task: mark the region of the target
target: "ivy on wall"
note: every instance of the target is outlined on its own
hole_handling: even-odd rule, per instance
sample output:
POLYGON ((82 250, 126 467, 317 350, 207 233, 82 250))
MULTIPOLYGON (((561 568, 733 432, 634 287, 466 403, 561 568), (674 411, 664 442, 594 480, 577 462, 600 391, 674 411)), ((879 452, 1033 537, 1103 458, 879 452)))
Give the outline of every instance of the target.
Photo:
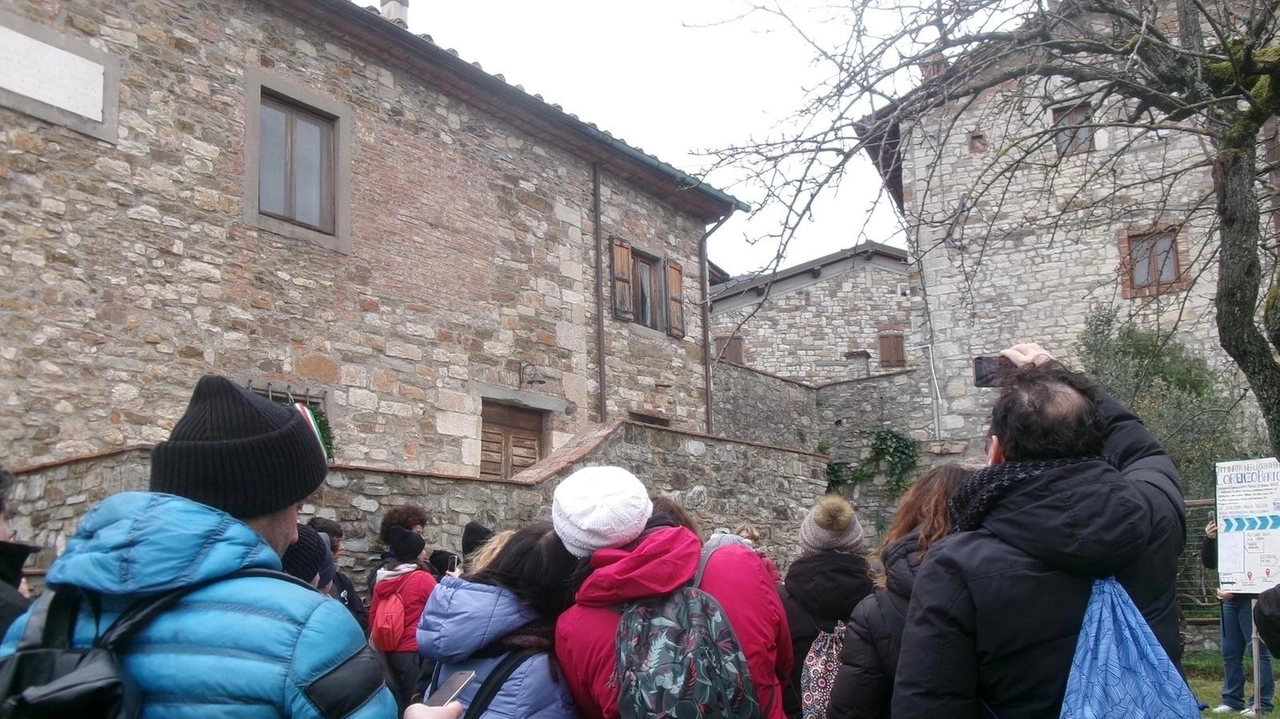
POLYGON ((309 407, 315 420, 322 444, 326 453, 327 459, 331 461, 334 459, 334 452, 333 437, 331 427, 325 411, 317 406, 309 407))
POLYGON ((903 433, 889 427, 878 427, 861 433, 870 436, 869 455, 855 466, 844 462, 830 462, 827 467, 828 491, 835 491, 838 487, 873 481, 877 475, 882 473, 886 476, 885 487, 893 495, 901 494, 910 487, 912 474, 918 465, 918 446, 915 441, 903 433))

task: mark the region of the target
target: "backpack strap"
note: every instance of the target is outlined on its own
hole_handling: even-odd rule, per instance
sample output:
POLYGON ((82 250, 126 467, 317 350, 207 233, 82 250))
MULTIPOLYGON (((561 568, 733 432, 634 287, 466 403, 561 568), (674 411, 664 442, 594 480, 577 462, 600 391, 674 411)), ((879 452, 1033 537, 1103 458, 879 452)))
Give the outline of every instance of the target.
POLYGON ((518 667, 526 661, 541 652, 531 649, 520 649, 509 652, 486 677, 467 709, 463 719, 479 719, 489 707, 506 682, 518 667))
POLYGON ((714 553, 725 546, 730 546, 726 543, 718 543, 714 545, 704 547, 701 553, 699 564, 691 586, 699 589, 706 566, 709 560, 714 553))
POLYGON ((179 588, 152 598, 140 600, 132 605, 114 621, 104 634, 95 641, 94 646, 116 651, 135 634, 158 616, 171 608, 184 597, 194 592, 215 584, 234 579, 253 577, 269 578, 286 581, 313 591, 319 591, 309 584, 283 572, 259 568, 249 568, 219 577, 209 579, 179 588))
POLYGON ((33 604, 24 633, 17 647, 17 651, 21 651, 45 648, 69 649, 80 608, 80 591, 73 586, 57 590, 48 588, 33 604))

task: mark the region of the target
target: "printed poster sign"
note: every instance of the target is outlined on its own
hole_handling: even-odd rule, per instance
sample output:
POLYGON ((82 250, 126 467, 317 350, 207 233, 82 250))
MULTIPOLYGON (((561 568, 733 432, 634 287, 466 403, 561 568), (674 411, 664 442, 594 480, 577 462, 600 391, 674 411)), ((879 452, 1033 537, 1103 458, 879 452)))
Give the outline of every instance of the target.
POLYGON ((1231 593, 1256 594, 1280 584, 1280 462, 1272 459, 1217 463, 1218 567, 1222 589, 1231 593))

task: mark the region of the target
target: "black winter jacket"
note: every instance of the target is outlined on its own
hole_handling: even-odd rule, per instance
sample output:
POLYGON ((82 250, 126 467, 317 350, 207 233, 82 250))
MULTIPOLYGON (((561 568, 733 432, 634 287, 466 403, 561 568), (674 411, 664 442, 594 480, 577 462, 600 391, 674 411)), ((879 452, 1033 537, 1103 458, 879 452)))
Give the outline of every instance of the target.
POLYGON ((1171 459, 1134 415, 1109 396, 1101 406, 1109 425, 1103 460, 1093 460, 1049 470, 1011 489, 990 512, 979 529, 950 536, 932 546, 919 571, 909 608, 892 703, 893 719, 974 719, 994 714, 1002 719, 1058 717, 1093 578, 1116 575, 1177 667, 1181 657, 1175 589, 1177 561, 1185 542, 1185 518, 1180 481, 1171 459))
POLYGON ((357 592, 351 579, 340 571, 335 576, 329 595, 343 604, 357 621, 363 631, 368 635, 368 611, 361 597, 357 592))
MULTIPOLYGON (((855 607, 844 636, 841 668, 833 686, 829 717, 836 719, 881 719, 890 717, 890 703, 897 666, 899 645, 893 640, 890 625, 886 620, 876 597, 873 593, 865 598, 855 607)), ((914 531, 890 544, 883 553, 885 565, 887 599, 905 617, 909 600, 921 559, 917 547, 918 534, 914 531)))
POLYGON ((793 644, 794 658, 789 685, 784 694, 784 712, 791 719, 801 716, 800 678, 805 658, 819 631, 832 632, 837 622, 848 620, 854 607, 872 590, 868 561, 862 555, 829 550, 802 557, 792 564, 782 585, 778 589, 786 613, 793 644))

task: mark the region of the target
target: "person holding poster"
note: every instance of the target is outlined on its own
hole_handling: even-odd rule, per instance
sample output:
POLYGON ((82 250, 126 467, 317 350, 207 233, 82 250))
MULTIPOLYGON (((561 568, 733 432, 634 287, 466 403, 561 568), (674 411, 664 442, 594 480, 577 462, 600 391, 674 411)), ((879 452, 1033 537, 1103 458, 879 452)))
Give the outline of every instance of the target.
MULTIPOLYGON (((1251 699, 1247 707, 1244 701, 1245 676, 1242 660, 1247 652, 1251 652, 1252 628, 1250 605, 1254 595, 1227 592, 1219 588, 1216 594, 1221 603, 1221 644, 1224 674, 1220 705, 1211 711, 1216 714, 1240 713, 1251 716, 1255 702, 1251 699)), ((1267 714, 1273 710, 1274 685, 1270 653, 1264 643, 1259 652, 1261 679, 1260 703, 1262 711, 1267 714)), ((1213 519, 1205 528, 1205 535, 1202 546, 1202 563, 1207 569, 1218 570, 1218 523, 1213 519)))

